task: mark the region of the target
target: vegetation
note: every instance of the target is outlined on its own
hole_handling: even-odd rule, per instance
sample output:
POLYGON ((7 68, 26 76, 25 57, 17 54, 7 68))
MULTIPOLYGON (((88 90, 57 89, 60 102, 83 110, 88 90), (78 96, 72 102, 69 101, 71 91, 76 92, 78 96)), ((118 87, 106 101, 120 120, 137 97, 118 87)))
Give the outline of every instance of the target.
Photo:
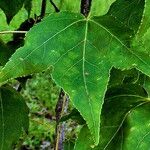
POLYGON ((126 150, 148 150, 150 146, 150 98, 150 36, 150 1, 146 0, 78 0, 74 1, 70 0, 43 0, 39 1, 33 0, 6 0, 0 2, 0 23, 2 24, 0 28, 0 138, 0 150, 23 149, 40 149, 71 150, 117 150, 121 149, 126 150))

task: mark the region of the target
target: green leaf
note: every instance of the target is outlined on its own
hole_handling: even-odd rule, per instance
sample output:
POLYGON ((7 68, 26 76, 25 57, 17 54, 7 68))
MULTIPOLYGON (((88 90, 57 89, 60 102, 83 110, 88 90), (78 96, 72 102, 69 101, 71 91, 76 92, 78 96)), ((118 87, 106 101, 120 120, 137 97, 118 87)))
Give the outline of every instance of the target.
POLYGON ((89 130, 87 126, 85 125, 84 125, 81 130, 76 141, 74 148, 74 150, 88 150, 92 149, 92 145, 93 143, 91 135, 89 130))
MULTIPOLYGON (((101 122, 100 141, 99 145, 97 148, 98 150, 105 149, 114 149, 118 147, 119 150, 119 146, 121 142, 122 144, 122 142, 118 140, 117 141, 115 137, 119 131, 122 127, 124 122, 130 113, 138 107, 148 102, 147 98, 146 100, 147 95, 145 91, 141 86, 132 84, 128 84, 126 85, 119 86, 109 89, 107 92, 104 105, 103 106, 101 118, 101 122), (114 108, 115 105, 115 110, 114 108)), ((119 134, 118 137, 120 140, 119 134)))
POLYGON ((110 7, 112 4, 113 3, 117 0, 93 0, 92 3, 90 15, 93 16, 100 16, 105 15, 108 11, 110 7))
POLYGON ((87 18, 79 14, 63 12, 57 14, 53 14, 46 18, 40 23, 37 26, 33 27, 27 35, 25 46, 17 50, 17 52, 12 56, 10 60, 2 70, 0 73, 0 83, 4 82, 9 79, 30 74, 44 70, 52 65, 54 68, 52 75, 57 84, 64 88, 64 89, 69 95, 75 106, 87 122, 89 128, 94 138, 96 144, 98 144, 99 140, 100 115, 104 97, 109 78, 109 72, 113 66, 119 69, 129 69, 135 67, 150 76, 150 60, 148 55, 144 52, 139 52, 138 49, 130 49, 130 37, 134 32, 109 15, 106 15, 101 17, 87 18))
POLYGON ((144 7, 144 0, 117 0, 116 2, 112 4, 108 13, 109 15, 114 17, 114 19, 116 19, 126 26, 134 31, 134 34, 136 34, 139 27, 140 26, 143 13, 144 7))
POLYGON ((1 0, 0 3, 0 7, 4 12, 7 18, 7 23, 11 23, 10 22, 12 19, 18 12, 22 7, 25 0, 1 0))
POLYGON ((3 150, 11 150, 12 148, 12 144, 14 144, 19 138, 21 133, 23 128, 27 133, 29 123, 28 116, 28 109, 25 103, 23 98, 13 89, 9 87, 1 87, 0 90, 0 149, 3 150))

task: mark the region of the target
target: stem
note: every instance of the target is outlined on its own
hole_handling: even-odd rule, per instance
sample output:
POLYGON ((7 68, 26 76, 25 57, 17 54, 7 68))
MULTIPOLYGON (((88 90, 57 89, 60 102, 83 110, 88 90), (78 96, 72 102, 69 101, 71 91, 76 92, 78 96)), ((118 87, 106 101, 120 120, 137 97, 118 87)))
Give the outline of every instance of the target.
POLYGON ((44 18, 46 10, 46 4, 47 0, 42 0, 41 12, 40 17, 43 18, 44 18))
POLYGON ((56 107, 55 111, 56 113, 56 141, 55 150, 63 150, 63 146, 64 138, 65 134, 64 136, 65 130, 65 123, 59 124, 59 121, 63 114, 66 113, 67 113, 68 103, 69 99, 67 95, 66 95, 62 89, 61 90, 59 96, 59 97, 56 107))
POLYGON ((27 31, 1 31, 0 34, 20 34, 27 33, 27 31))
POLYGON ((51 0, 50 1, 51 5, 54 7, 55 11, 56 12, 60 12, 60 11, 53 1, 51 0))
POLYGON ((87 17, 90 11, 91 1, 93 0, 81 0, 81 13, 86 17, 87 17))

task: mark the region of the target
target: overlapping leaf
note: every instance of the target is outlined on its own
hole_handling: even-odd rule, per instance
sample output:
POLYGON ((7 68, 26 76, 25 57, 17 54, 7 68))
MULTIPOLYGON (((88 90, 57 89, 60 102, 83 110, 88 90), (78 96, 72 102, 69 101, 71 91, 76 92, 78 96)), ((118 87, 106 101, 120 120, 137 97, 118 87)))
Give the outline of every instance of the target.
MULTIPOLYGON (((126 84, 128 85, 124 85, 109 89, 106 95, 104 106, 102 111, 101 120, 100 142, 98 146, 93 149, 96 150, 103 150, 105 149, 110 150, 114 149, 121 150, 119 149, 126 150, 131 150, 136 148, 137 150, 144 149, 148 149, 150 143, 149 139, 150 133, 150 127, 149 125, 150 121, 149 117, 150 109, 150 102, 147 98, 146 99, 147 95, 143 88, 138 85, 130 84, 126 84)), ((77 146, 79 150, 85 147, 85 150, 90 149, 92 150, 92 139, 90 134, 87 128, 83 127, 76 142, 75 150, 77 146), (86 137, 86 141, 85 139, 84 137, 86 137)))
POLYGON ((22 133, 23 129, 26 131, 28 130, 28 109, 25 103, 23 98, 13 89, 9 87, 1 87, 0 90, 0 149, 3 150, 11 150, 12 148, 12 144, 15 144, 19 138, 21 133, 22 133))
POLYGON ((43 20, 43 22, 33 28, 27 35, 25 46, 17 50, 16 52, 0 73, 0 81, 1 83, 9 79, 41 71, 52 65, 54 68, 53 77, 57 84, 64 88, 64 89, 70 96, 75 106, 80 112, 86 121, 95 141, 95 144, 98 144, 99 140, 100 115, 104 96, 109 78, 109 74, 110 70, 113 66, 120 69, 127 69, 135 67, 150 76, 150 60, 146 50, 130 49, 130 37, 134 32, 117 19, 110 15, 106 15, 101 17, 85 18, 82 15, 73 13, 63 13, 53 14, 43 20))

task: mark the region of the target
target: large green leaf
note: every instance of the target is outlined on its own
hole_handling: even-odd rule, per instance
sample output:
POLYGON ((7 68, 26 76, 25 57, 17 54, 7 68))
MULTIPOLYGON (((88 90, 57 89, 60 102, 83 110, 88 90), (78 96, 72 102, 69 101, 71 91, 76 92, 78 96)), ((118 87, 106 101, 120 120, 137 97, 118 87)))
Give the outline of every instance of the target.
POLYGON ((0 81, 1 83, 10 79, 44 70, 52 65, 54 67, 53 76, 54 80, 69 94, 75 106, 80 112, 86 121, 94 137, 96 145, 99 141, 99 137, 100 115, 104 96, 109 78, 109 74, 110 70, 113 66, 120 69, 127 69, 135 67, 150 76, 150 60, 144 49, 142 52, 137 49, 130 49, 129 40, 133 32, 121 23, 113 18, 112 16, 108 15, 100 17, 89 18, 85 18, 82 15, 73 13, 61 12, 63 13, 53 14, 46 18, 38 25, 32 28, 27 35, 25 46, 17 50, 16 52, 0 73, 0 81))
POLYGON ((28 129, 28 109, 25 103, 23 98, 13 89, 9 87, 1 87, 0 90, 0 150, 11 150, 12 148, 12 144, 14 144, 19 138, 19 137, 23 130, 22 130, 23 128, 26 132, 28 129))
POLYGON ((4 12, 6 15, 8 24, 10 22, 12 18, 16 15, 23 5, 23 4, 25 0, 0 0, 0 7, 4 12))

